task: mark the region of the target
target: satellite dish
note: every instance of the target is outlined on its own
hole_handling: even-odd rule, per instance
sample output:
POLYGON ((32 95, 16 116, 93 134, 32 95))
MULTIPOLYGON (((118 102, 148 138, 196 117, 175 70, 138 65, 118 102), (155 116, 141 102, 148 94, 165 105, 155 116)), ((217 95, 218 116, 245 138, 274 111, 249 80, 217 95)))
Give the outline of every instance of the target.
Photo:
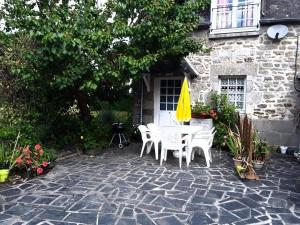
POLYGON ((288 32, 288 27, 284 25, 274 25, 270 27, 269 27, 267 31, 267 34, 269 38, 277 40, 278 39, 280 39, 286 36, 288 32))

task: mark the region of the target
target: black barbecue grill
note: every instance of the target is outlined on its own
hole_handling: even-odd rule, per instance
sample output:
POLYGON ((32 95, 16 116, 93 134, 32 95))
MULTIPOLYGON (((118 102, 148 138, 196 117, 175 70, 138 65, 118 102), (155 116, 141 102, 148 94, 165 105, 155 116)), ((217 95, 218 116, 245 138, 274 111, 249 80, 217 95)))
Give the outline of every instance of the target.
POLYGON ((123 146, 128 144, 128 142, 125 136, 124 131, 123 123, 113 123, 112 126, 113 135, 109 145, 110 146, 117 137, 118 139, 118 146, 119 148, 123 148, 123 146))

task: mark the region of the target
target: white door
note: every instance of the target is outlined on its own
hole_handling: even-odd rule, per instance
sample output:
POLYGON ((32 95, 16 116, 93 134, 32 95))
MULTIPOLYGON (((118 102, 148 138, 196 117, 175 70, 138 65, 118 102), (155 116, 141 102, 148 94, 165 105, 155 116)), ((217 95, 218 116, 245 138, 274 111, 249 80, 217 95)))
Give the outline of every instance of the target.
POLYGON ((154 116, 154 121, 157 125, 164 126, 173 125, 177 123, 175 115, 176 110, 181 88, 183 78, 176 78, 172 77, 174 78, 157 78, 156 82, 155 83, 156 87, 155 88, 154 105, 155 103, 154 111, 155 115, 154 116))

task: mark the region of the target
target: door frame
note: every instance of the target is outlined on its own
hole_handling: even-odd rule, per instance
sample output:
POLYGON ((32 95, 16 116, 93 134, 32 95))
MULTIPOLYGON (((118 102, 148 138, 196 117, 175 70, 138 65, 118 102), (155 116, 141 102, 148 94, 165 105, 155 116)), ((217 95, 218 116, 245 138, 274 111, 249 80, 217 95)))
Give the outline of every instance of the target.
POLYGON ((163 77, 155 77, 154 82, 154 92, 153 90, 154 97, 153 95, 154 103, 154 112, 153 110, 154 116, 153 114, 154 120, 154 124, 159 125, 160 123, 160 86, 161 80, 174 80, 179 79, 183 82, 185 76, 183 76, 185 75, 181 76, 163 77))

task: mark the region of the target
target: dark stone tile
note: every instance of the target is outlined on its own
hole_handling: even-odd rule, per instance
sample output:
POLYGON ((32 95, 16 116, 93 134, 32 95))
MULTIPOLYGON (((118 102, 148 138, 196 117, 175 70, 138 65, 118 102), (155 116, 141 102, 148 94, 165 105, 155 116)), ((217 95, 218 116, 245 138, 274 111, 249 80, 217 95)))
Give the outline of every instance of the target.
POLYGON ((153 204, 158 206, 168 208, 175 209, 179 209, 181 210, 186 203, 186 201, 173 198, 163 197, 159 197, 155 200, 154 200, 153 204))
POLYGON ((51 198, 43 197, 38 199, 33 203, 37 204, 41 204, 48 205, 55 199, 51 198))
POLYGON ((283 199, 275 198, 269 198, 268 203, 270 206, 278 208, 286 208, 287 206, 287 201, 283 199))
POLYGON ((221 199, 224 193, 223 191, 209 190, 207 193, 206 197, 210 198, 221 199))
POLYGON ((123 218, 121 218, 117 223, 117 225, 136 225, 136 223, 135 219, 123 218))
POLYGON ((204 204, 213 205, 216 201, 216 199, 204 197, 199 196, 195 196, 191 201, 192 204, 204 204))
POLYGON ((150 183, 146 183, 144 184, 139 188, 142 190, 143 190, 147 191, 152 190, 157 187, 157 186, 150 183))
POLYGON ((215 222, 207 216, 204 212, 195 212, 192 217, 190 223, 192 225, 205 225, 210 224, 215 222))
POLYGON ((155 225, 153 221, 145 214, 137 214, 137 223, 143 225, 155 225))
POLYGON ((128 208, 124 208, 122 216, 125 217, 133 217, 133 209, 128 208))
POLYGON ((95 213, 71 213, 65 220, 65 221, 70 222, 80 223, 89 224, 96 224, 97 218, 97 214, 95 213))
POLYGON ((36 197, 30 195, 26 195, 28 196, 25 196, 18 200, 19 202, 32 203, 35 199, 36 201, 36 197))
POLYGON ((284 225, 284 223, 280 220, 271 220, 272 225, 284 225))
POLYGON ((230 211, 232 210, 243 209, 241 208, 245 208, 248 207, 235 200, 233 201, 227 202, 220 204, 220 206, 230 211))
POLYGON ((285 223, 290 224, 300 224, 300 218, 298 218, 291 214, 281 214, 280 216, 283 220, 285 223))
POLYGON ((16 188, 9 188, 11 189, 1 191, 0 194, 1 195, 5 197, 15 196, 21 193, 21 190, 16 188))
POLYGON ((12 217, 12 215, 2 214, 0 214, 0 221, 6 220, 12 217))
POLYGON ((241 218, 241 219, 245 219, 250 218, 251 214, 251 210, 248 208, 244 208, 242 209, 231 211, 233 214, 241 218))
POLYGON ((29 206, 17 205, 5 211, 6 214, 16 215, 17 216, 21 216, 27 213, 32 210, 32 207, 29 206))
POLYGON ((260 222, 262 222, 254 218, 251 218, 246 220, 241 220, 235 223, 235 225, 245 225, 252 224, 256 224, 260 222))
POLYGON ((211 212, 207 213, 211 218, 215 218, 216 222, 219 224, 231 224, 236 221, 239 221, 240 219, 240 218, 229 212, 223 209, 221 209, 216 212, 211 212))
POLYGON ((45 211, 38 216, 41 219, 58 220, 63 220, 63 218, 69 214, 64 211, 54 210, 47 210, 45 211))
POLYGON ((184 225, 183 223, 178 220, 175 216, 168 216, 170 217, 166 217, 160 218, 155 220, 157 224, 166 225, 184 225))
POLYGON ((101 225, 111 225, 115 224, 116 218, 116 216, 112 214, 105 214, 101 215, 100 213, 99 220, 98 224, 101 225))

